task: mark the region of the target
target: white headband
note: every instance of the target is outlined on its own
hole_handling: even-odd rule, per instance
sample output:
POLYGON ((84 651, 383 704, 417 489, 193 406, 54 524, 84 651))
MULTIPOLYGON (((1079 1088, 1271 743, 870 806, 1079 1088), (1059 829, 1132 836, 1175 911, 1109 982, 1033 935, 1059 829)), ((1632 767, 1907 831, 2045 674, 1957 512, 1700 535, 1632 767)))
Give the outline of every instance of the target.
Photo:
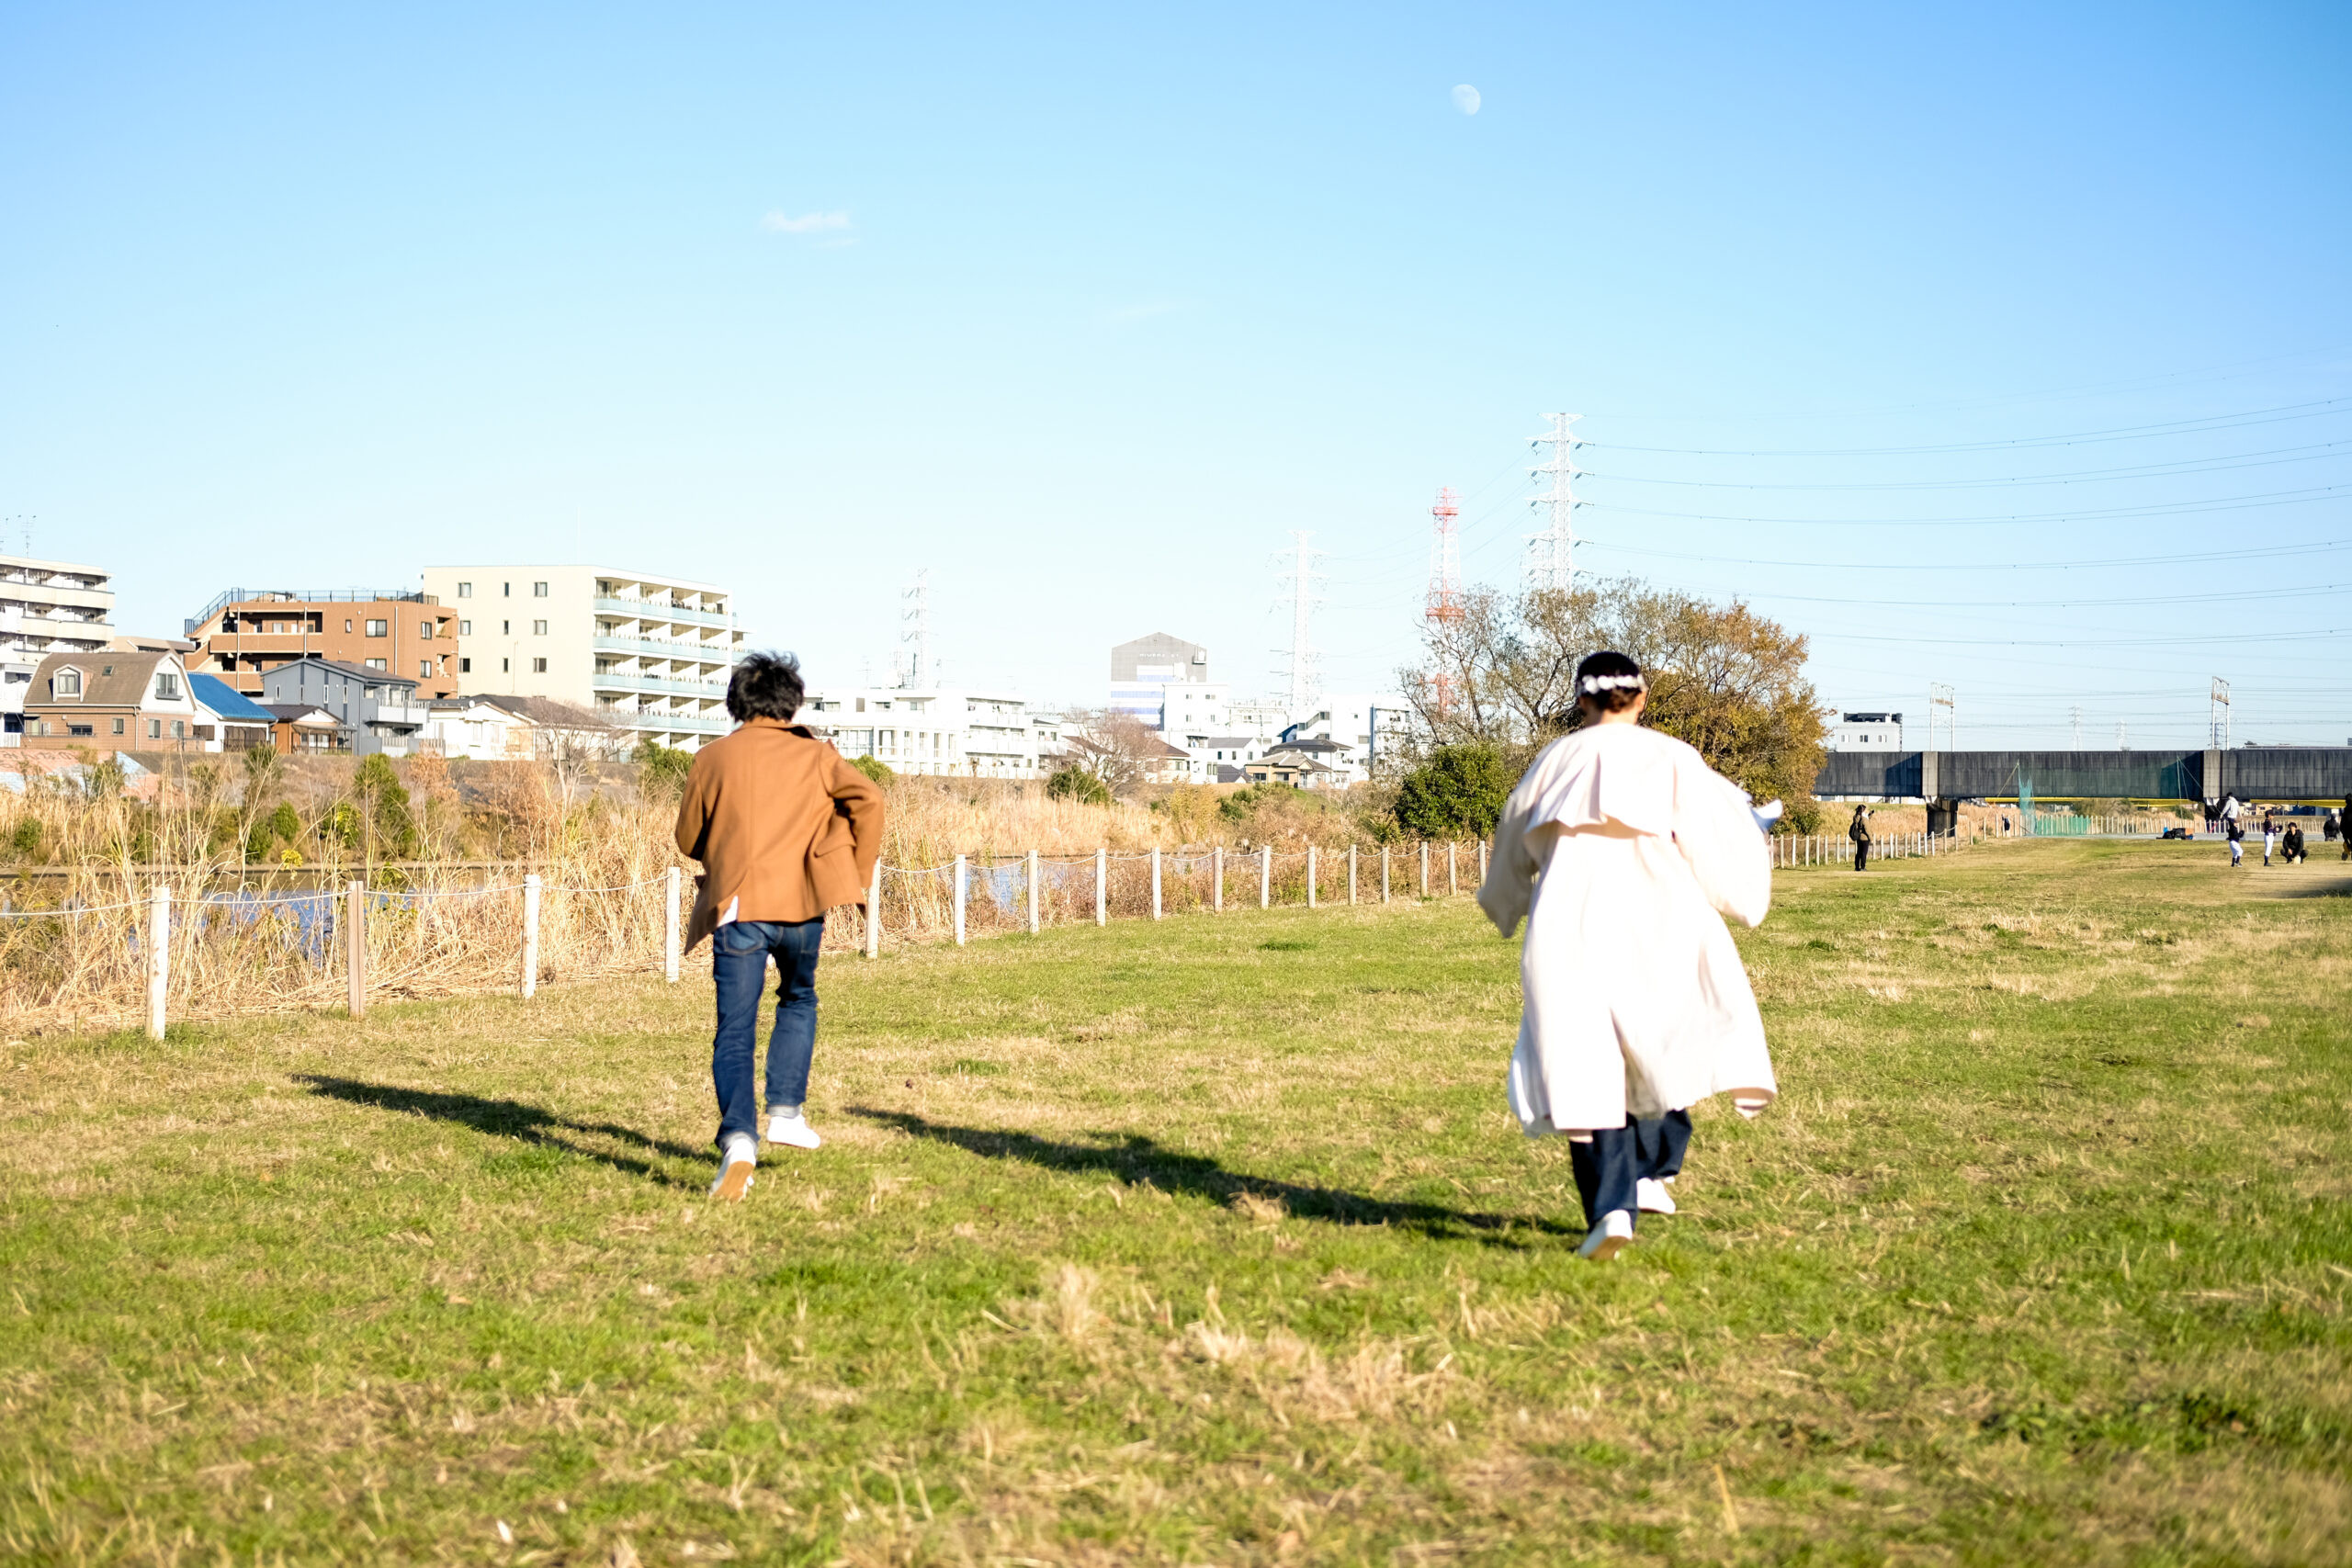
POLYGON ((1646 685, 1644 677, 1637 673, 1627 675, 1604 675, 1584 676, 1578 682, 1580 693, 1587 694, 1597 694, 1603 692, 1630 688, 1642 690, 1646 685))

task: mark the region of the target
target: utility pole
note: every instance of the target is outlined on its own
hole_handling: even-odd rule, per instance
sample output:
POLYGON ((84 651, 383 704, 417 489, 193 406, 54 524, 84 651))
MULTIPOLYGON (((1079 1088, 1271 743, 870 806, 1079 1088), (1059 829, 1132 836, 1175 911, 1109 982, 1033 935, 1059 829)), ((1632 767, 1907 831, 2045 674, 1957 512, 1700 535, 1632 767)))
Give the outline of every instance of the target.
POLYGON ((1313 561, 1324 553, 1310 547, 1311 531, 1293 530, 1288 569, 1278 580, 1288 586, 1292 615, 1292 633, 1288 657, 1289 720, 1295 724, 1310 715, 1314 700, 1319 694, 1317 663, 1310 643, 1310 619, 1313 609, 1321 600, 1315 591, 1324 580, 1313 570, 1313 561))
POLYGON ((901 689, 921 689, 937 680, 931 651, 930 607, 928 591, 928 567, 918 570, 912 581, 902 592, 900 649, 894 660, 901 689))
POLYGON ((2070 708, 2071 725, 2071 748, 2079 751, 2082 745, 2082 709, 2077 705, 2070 708))
POLYGON ((1572 479, 1585 471, 1577 467, 1573 455, 1576 446, 1585 444, 1573 434, 1572 426, 1582 415, 1556 412, 1547 416, 1552 422, 1552 432, 1531 441, 1532 448, 1552 447, 1549 460, 1529 470, 1538 479, 1550 476, 1550 489, 1530 499, 1532 507, 1548 510, 1548 527, 1529 536, 1528 582, 1532 588, 1562 592, 1571 589, 1573 580, 1574 509, 1584 502, 1573 493, 1572 479))
POLYGON ((2230 687, 2228 681, 2215 676, 2211 681, 2209 705, 2209 746, 2215 750, 2226 749, 2231 745, 2232 717, 2230 687))

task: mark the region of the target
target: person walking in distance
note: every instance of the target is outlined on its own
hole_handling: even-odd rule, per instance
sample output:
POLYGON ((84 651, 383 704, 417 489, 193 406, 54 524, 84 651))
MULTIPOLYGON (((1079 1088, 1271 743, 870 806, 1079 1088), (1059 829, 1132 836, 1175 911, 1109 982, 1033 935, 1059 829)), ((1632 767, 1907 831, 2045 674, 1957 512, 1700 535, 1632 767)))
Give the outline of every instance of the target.
POLYGON ((1858 804, 1849 827, 1849 838, 1854 842, 1856 850, 1854 870, 1859 873, 1866 870, 1871 841, 1866 807, 1858 804))
POLYGON ((1636 662, 1618 652, 1589 656, 1577 671, 1578 728, 1547 747, 1511 792, 1495 832, 1489 871, 1477 894, 1481 908, 1507 939, 1526 920, 1521 963, 1524 1011, 1507 1078, 1509 1101, 1528 1136, 1566 1134, 1588 1229, 1579 1255, 1607 1261, 1633 1239, 1637 1213, 1674 1213, 1666 1183, 1680 1169, 1690 1134, 1690 1106, 1721 1092, 1754 1116, 1778 1090, 1759 1012, 1723 916, 1758 925, 1770 909, 1770 858, 1763 817, 1690 746, 1640 726, 1646 684, 1636 662))
POLYGON ((726 704, 740 728, 696 752, 685 784, 673 835, 679 851, 704 864, 685 942, 688 951, 711 937, 717 1010, 711 1071, 719 1111, 720 1171, 710 1190, 720 1201, 741 1201, 753 1184, 758 1145, 752 1058, 768 963, 773 957, 779 974, 776 1016, 765 1063, 768 1142, 813 1150, 822 1142, 803 1114, 819 1014, 815 978, 827 909, 864 900, 881 841, 886 807, 879 788, 809 729, 793 723, 805 694, 798 663, 790 656, 754 651, 735 665, 726 704))
POLYGON ((2278 838, 2278 828, 2275 815, 2266 811, 2262 821, 2263 841, 2263 864, 2267 868, 2272 863, 2272 857, 2278 838))
POLYGON ((2223 830, 2228 841, 2232 867, 2242 866, 2243 861, 2245 830, 2243 823, 2235 808, 2236 803, 2231 800, 2224 805, 2223 830))

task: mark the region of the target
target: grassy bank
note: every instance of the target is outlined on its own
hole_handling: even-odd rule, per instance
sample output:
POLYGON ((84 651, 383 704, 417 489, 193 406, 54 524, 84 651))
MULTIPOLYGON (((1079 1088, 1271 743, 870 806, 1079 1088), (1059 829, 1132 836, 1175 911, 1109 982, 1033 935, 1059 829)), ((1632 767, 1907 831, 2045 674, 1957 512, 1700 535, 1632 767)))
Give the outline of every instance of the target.
POLYGON ((1517 1012, 1515 955, 1461 902, 1080 928, 828 967, 813 1113, 829 1144, 771 1167, 741 1209, 708 1204, 707 978, 554 988, 535 1001, 447 1001, 130 1038, 8 1042, 0 1096, 0 1552, 51 1562, 359 1561, 959 1562, 2335 1561, 2352 1534, 2348 1029, 2352 885, 2335 863, 2229 874, 2213 846, 2073 841, 1783 877, 1773 919, 1743 940, 1774 1037, 1785 1097, 1756 1124, 1705 1108, 1681 1201, 1615 1266, 1584 1265, 1565 1150, 1520 1139, 1499 1090, 1517 1012))

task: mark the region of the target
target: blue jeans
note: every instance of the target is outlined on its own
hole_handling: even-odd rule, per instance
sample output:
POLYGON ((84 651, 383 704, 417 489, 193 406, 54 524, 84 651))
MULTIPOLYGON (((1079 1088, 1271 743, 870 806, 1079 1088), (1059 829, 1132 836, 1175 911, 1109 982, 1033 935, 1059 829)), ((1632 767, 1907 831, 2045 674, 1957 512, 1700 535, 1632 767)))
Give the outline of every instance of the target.
POLYGON ((1590 1143, 1571 1144, 1571 1165, 1589 1227, 1599 1224, 1603 1215, 1614 1210, 1624 1210, 1631 1218, 1637 1213, 1637 1180, 1672 1177, 1680 1171, 1693 1129, 1689 1111, 1670 1111, 1659 1119, 1632 1121, 1620 1128, 1593 1130, 1590 1143))
POLYGON ((766 1062, 767 1100, 774 1106, 797 1107, 805 1102, 818 1019, 815 978, 824 923, 822 917, 800 922, 735 921, 718 927, 713 935, 713 969, 718 1007, 711 1070, 721 1119, 717 1142, 722 1150, 732 1134, 758 1135, 758 1106, 752 1060, 768 960, 773 953, 779 972, 777 1010, 766 1062))

